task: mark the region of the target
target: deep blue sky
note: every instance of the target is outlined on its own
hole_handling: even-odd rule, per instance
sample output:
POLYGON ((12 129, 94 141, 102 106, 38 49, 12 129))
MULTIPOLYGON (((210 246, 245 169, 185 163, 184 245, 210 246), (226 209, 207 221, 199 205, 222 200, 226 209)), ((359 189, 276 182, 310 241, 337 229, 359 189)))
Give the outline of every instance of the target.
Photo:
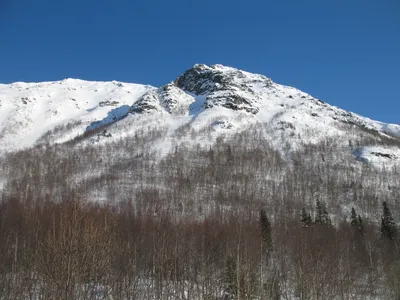
POLYGON ((274 81, 299 88, 330 103, 382 121, 400 123, 400 4, 398 0, 242 0, 204 0, 200 1, 182 0, 80 0, 60 1, 56 0, 0 0, 0 82, 57 80, 70 77, 91 80, 116 80, 149 84, 158 86, 173 80, 186 69, 197 63, 229 65, 271 77, 274 81))

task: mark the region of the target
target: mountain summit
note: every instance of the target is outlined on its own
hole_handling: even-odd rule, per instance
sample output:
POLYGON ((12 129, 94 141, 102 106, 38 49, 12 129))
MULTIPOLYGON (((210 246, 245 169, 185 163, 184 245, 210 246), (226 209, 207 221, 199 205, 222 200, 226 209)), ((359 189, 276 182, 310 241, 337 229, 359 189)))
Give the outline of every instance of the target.
POLYGON ((267 91, 272 85, 272 81, 265 76, 253 74, 236 69, 219 65, 210 66, 197 64, 192 68, 187 71, 175 81, 176 85, 183 90, 198 96, 201 95, 206 95, 207 97, 205 104, 205 108, 210 108, 214 106, 220 106, 235 110, 243 110, 255 114, 259 112, 259 105, 263 92, 267 91))

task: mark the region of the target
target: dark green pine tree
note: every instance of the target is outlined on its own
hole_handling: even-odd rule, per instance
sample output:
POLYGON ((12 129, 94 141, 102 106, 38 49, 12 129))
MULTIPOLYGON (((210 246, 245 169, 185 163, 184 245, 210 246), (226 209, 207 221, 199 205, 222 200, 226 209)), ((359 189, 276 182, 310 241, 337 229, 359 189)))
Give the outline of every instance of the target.
POLYGON ((321 203, 318 199, 316 202, 316 209, 315 224, 322 224, 322 222, 323 208, 321 203))
POLYGON ((227 159, 227 163, 228 165, 232 165, 234 162, 234 157, 231 146, 229 144, 226 151, 227 159))
POLYGON ((317 200, 316 203, 316 211, 315 224, 318 224, 327 226, 331 226, 331 221, 329 215, 329 214, 326 209, 324 204, 317 200))
POLYGON ((330 226, 332 225, 331 220, 329 216, 329 214, 325 208, 324 207, 323 214, 323 224, 326 226, 330 226))
POLYGON ((381 236, 391 241, 395 240, 395 239, 397 235, 397 231, 396 224, 393 218, 390 210, 385 200, 383 203, 383 214, 381 218, 381 236))
POLYGON ((363 231, 363 224, 361 216, 356 214, 354 207, 352 207, 351 214, 351 226, 355 229, 356 229, 362 233, 363 231))
POLYGON ((259 221, 260 225, 261 239, 263 252, 265 253, 268 258, 270 254, 271 254, 273 246, 272 240, 271 229, 271 225, 266 214, 265 210, 260 210, 260 219, 259 221))
POLYGON ((358 226, 358 217, 354 208, 355 207, 352 207, 351 212, 351 223, 352 227, 357 228, 358 226))
POLYGON ((300 220, 303 227, 308 227, 312 225, 312 219, 310 214, 306 212, 305 208, 303 208, 301 214, 301 220, 300 220))
POLYGON ((363 228, 363 223, 362 219, 360 215, 358 215, 358 228, 361 233, 363 233, 364 227, 363 228))

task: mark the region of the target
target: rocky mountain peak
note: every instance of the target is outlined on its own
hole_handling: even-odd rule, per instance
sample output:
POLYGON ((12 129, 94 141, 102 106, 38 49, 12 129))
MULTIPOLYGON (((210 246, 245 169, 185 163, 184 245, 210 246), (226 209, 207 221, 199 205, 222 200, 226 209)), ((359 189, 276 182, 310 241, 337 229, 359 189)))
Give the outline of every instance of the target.
POLYGON ((270 79, 262 75, 253 74, 230 67, 227 67, 219 64, 213 65, 196 64, 175 80, 175 84, 180 88, 196 95, 203 95, 218 91, 223 91, 241 89, 247 90, 257 84, 266 87, 271 86, 272 82, 270 79))
POLYGON ((219 64, 210 66, 202 64, 197 64, 175 80, 175 85, 181 89, 196 96, 203 95, 207 97, 205 103, 204 108, 210 108, 216 106, 225 107, 234 110, 242 110, 254 114, 259 113, 259 108, 260 92, 265 90, 271 88, 273 84, 272 80, 262 75, 254 74, 233 68, 224 66, 219 64))

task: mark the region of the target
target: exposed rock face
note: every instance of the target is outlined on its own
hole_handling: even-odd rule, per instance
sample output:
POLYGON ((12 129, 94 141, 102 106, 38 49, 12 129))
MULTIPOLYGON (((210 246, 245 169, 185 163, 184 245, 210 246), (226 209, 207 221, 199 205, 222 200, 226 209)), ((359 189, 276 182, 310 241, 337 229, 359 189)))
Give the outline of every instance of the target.
POLYGON ((220 106, 237 111, 242 110, 256 115, 260 111, 259 103, 262 97, 263 90, 271 88, 274 83, 265 76, 253 74, 232 68, 219 65, 208 66, 198 64, 185 72, 182 76, 178 77, 175 81, 160 88, 156 91, 151 91, 141 97, 131 108, 131 113, 142 113, 146 111, 157 111, 164 110, 171 114, 184 114, 189 112, 189 105, 195 101, 193 97, 200 96, 205 96, 206 98, 204 102, 203 109, 207 109, 216 106, 220 106))
POLYGON ((171 83, 164 86, 158 90, 160 102, 162 106, 168 113, 173 114, 188 114, 189 110, 189 105, 194 102, 194 98, 183 91, 177 87, 172 83, 171 83))
POLYGON ((189 105, 194 102, 194 98, 189 95, 174 85, 175 84, 170 83, 158 89, 150 91, 146 93, 135 102, 132 106, 130 110, 131 113, 158 112, 166 112, 170 114, 178 115, 187 114, 189 113, 189 105))
POLYGON ((272 87, 273 82, 268 78, 261 75, 253 74, 232 68, 219 65, 208 66, 199 64, 187 71, 175 81, 176 86, 183 90, 196 95, 204 95, 207 97, 205 103, 205 108, 210 108, 216 106, 222 106, 234 110, 244 110, 250 113, 255 114, 259 112, 260 91, 272 87))
POLYGON ((139 98, 135 103, 130 109, 131 114, 132 113, 136 113, 140 114, 145 112, 160 111, 161 109, 159 102, 159 96, 157 91, 149 91, 139 98))
POLYGON ((391 159, 397 159, 397 156, 395 154, 387 153, 375 152, 371 152, 371 154, 377 156, 377 157, 381 157, 391 159))
POLYGON ((260 84, 266 87, 270 87, 272 84, 272 80, 262 75, 253 74, 233 68, 220 65, 215 65, 209 66, 201 64, 197 64, 192 68, 188 70, 181 76, 177 78, 175 82, 177 86, 184 90, 188 91, 197 95, 205 94, 209 94, 216 91, 225 91, 229 90, 233 91, 239 89, 246 91, 251 91, 251 88, 256 84, 260 84))

